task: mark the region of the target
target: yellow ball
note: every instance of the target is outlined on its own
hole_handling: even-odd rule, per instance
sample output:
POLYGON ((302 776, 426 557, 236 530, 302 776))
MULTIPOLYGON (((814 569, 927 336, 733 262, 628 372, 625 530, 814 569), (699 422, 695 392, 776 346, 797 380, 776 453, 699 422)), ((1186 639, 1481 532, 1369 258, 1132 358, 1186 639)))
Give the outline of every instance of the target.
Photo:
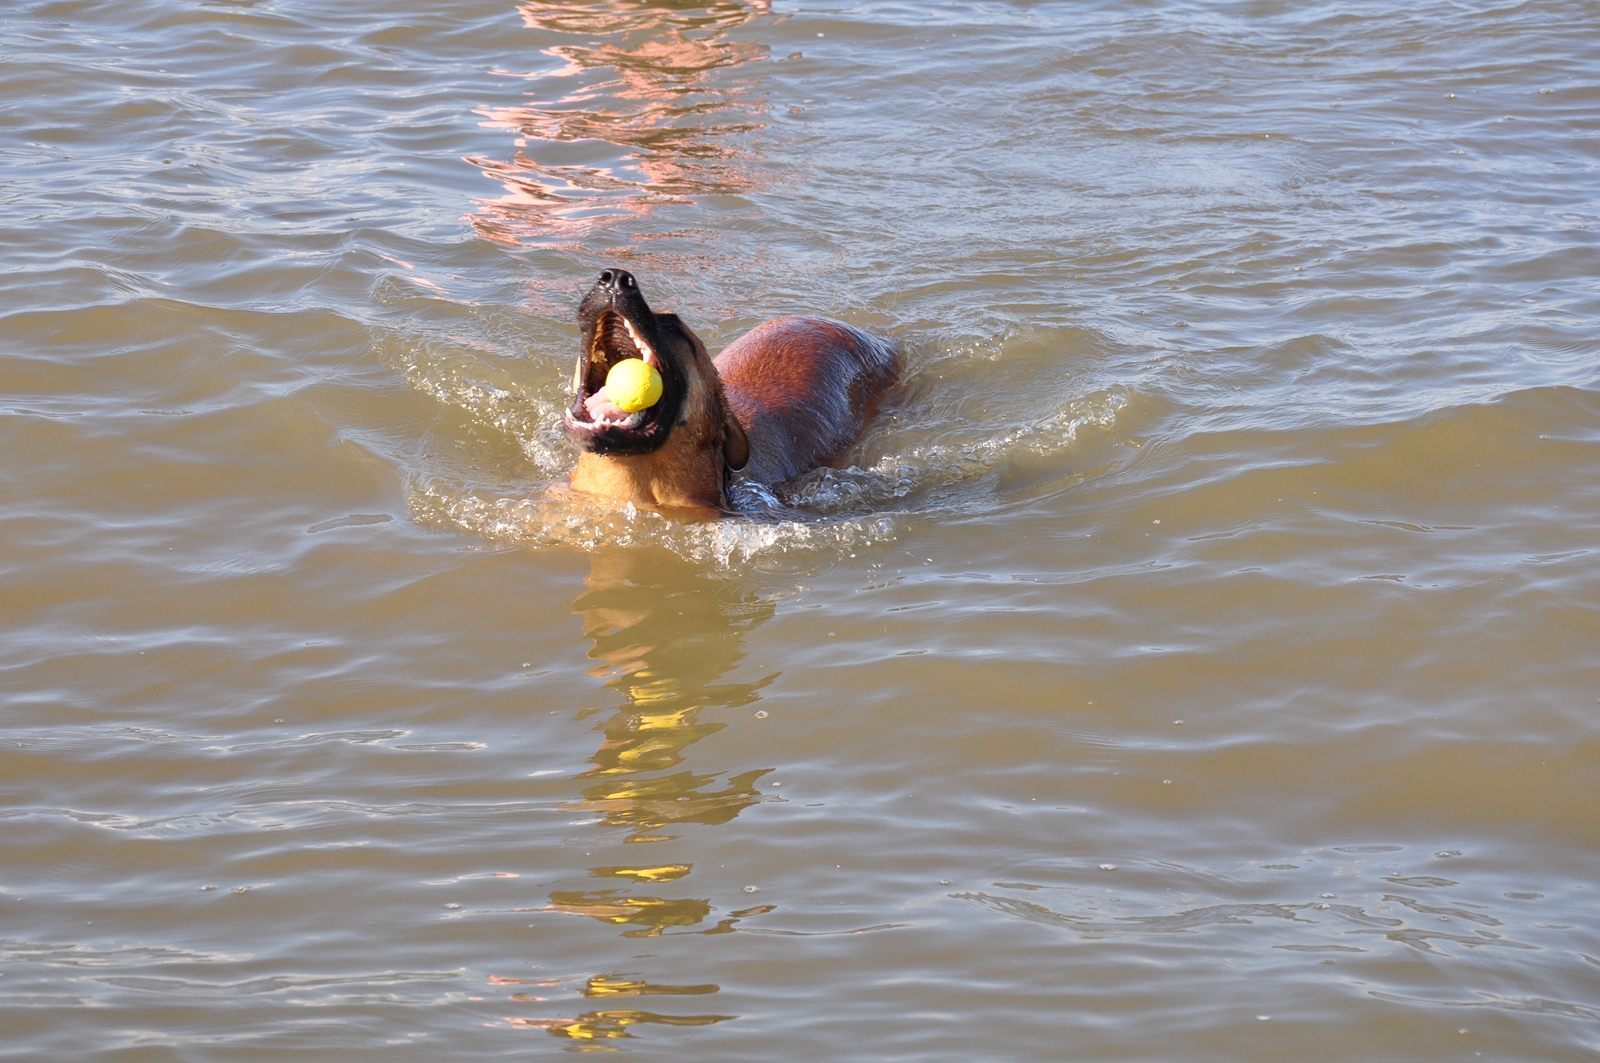
POLYGON ((629 358, 614 364, 608 373, 604 389, 611 402, 626 412, 633 413, 652 407, 661 397, 663 392, 662 376, 657 369, 638 358, 629 358))

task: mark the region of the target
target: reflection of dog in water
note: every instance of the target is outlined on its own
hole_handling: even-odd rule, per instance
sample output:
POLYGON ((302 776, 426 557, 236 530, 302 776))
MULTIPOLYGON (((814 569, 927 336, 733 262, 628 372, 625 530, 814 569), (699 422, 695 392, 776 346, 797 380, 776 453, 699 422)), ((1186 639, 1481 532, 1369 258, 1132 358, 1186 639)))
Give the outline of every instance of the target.
POLYGON ((606 269, 578 308, 583 344, 575 374, 573 403, 564 420, 569 437, 583 450, 569 481, 575 490, 656 506, 704 511, 729 510, 728 476, 735 469, 761 484, 778 483, 836 459, 857 440, 880 396, 898 379, 901 355, 893 343, 840 322, 810 317, 782 317, 756 327, 712 360, 701 341, 675 314, 651 312, 631 273, 606 269), (660 397, 643 409, 608 393, 607 378, 613 366, 637 358, 660 374, 660 397))

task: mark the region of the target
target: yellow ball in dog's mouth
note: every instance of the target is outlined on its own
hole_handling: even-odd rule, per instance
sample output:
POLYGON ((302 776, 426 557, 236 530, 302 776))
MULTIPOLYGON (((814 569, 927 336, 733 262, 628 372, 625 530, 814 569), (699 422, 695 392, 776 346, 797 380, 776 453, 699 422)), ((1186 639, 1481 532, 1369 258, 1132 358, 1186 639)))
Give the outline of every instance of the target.
POLYGON ((638 358, 628 358, 613 365, 608 373, 604 387, 607 396, 616 406, 629 413, 637 412, 653 406, 663 395, 663 383, 660 371, 638 358))

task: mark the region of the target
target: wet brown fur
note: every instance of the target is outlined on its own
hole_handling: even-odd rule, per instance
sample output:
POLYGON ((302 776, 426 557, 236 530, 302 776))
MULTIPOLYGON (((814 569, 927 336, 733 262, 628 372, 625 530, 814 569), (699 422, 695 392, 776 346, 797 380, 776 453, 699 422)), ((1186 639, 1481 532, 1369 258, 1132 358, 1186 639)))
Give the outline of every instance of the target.
POLYGON ((657 314, 656 319, 664 358, 675 358, 689 381, 678 420, 662 447, 645 454, 615 455, 582 451, 568 482, 574 490, 670 509, 727 509, 726 468, 737 460, 735 467, 743 467, 748 447, 743 427, 729 414, 721 380, 702 342, 673 314, 657 314))
POLYGON ((857 441, 883 392, 897 380, 900 368, 899 351, 887 341, 844 324, 821 318, 790 316, 766 322, 735 341, 714 360, 728 404, 750 439, 749 465, 743 470, 748 477, 765 484, 782 482, 837 459, 857 441))
POLYGON ((643 454, 603 454, 583 449, 569 482, 573 490, 708 516, 729 510, 728 481, 733 469, 765 485, 781 482, 839 458, 859 437, 883 392, 898 379, 901 355, 893 343, 839 322, 813 317, 785 317, 766 322, 737 340, 713 361, 700 340, 675 314, 654 314, 662 359, 674 359, 687 382, 679 415, 663 445, 643 454))

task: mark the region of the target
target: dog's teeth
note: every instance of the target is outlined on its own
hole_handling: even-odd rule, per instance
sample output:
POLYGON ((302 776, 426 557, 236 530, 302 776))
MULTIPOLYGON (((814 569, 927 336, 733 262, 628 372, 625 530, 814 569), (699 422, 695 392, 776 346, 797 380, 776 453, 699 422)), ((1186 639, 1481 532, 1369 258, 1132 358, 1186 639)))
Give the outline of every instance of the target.
POLYGON ((624 317, 623 322, 630 337, 645 362, 659 369, 659 364, 655 359, 655 355, 649 344, 644 341, 636 331, 630 320, 624 317))

